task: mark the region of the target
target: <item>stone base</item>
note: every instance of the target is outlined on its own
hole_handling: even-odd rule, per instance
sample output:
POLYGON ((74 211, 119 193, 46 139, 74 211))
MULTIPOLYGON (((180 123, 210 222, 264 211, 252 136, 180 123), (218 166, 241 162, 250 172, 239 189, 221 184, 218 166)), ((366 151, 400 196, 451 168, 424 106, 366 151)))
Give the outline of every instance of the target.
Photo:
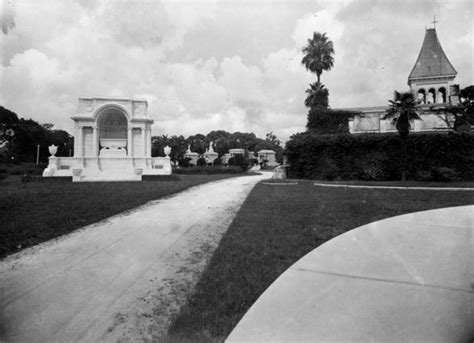
POLYGON ((87 157, 85 158, 78 158, 74 159, 74 163, 67 169, 59 169, 55 167, 61 164, 61 158, 58 158, 58 162, 54 165, 50 165, 43 172, 43 177, 57 177, 72 176, 74 182, 112 181, 142 181, 142 175, 171 175, 172 171, 171 166, 170 159, 165 157, 149 158, 110 157, 91 158, 87 157))

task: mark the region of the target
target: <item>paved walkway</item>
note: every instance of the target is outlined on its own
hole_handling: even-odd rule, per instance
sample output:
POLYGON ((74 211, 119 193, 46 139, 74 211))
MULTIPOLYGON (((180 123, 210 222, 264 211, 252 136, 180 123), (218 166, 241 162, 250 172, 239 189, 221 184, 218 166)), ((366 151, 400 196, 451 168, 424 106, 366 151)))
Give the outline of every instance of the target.
POLYGON ((315 183, 314 184, 315 186, 326 187, 349 188, 373 189, 387 189, 410 190, 423 190, 446 191, 474 191, 474 188, 468 187, 432 187, 410 186, 391 186, 369 185, 361 185, 339 184, 315 183))
MULTIPOLYGON (((167 329, 162 327, 150 328, 143 324, 166 325, 166 320, 162 323, 155 323, 159 312, 173 305, 173 291, 163 290, 164 285, 177 284, 176 293, 184 286, 179 280, 172 279, 189 269, 204 268, 202 260, 210 255, 248 194, 258 181, 272 176, 270 174, 227 179, 196 187, 166 199, 155 201, 126 214, 116 216, 46 244, 31 249, 0 262, 0 341, 34 342, 108 341, 123 338, 133 340, 153 337, 150 331, 167 329), (155 308, 160 300, 163 308, 155 308), (141 325, 139 333, 134 325, 141 325), (166 303, 162 296, 168 297, 166 303)), ((163 313, 163 318, 169 317, 170 312, 163 313)))
POLYGON ((226 342, 294 342, 298 341, 339 342, 355 341, 363 342, 469 342, 474 338, 474 206, 462 206, 414 213, 395 217, 366 225, 348 232, 320 246, 295 263, 272 284, 253 305, 228 338, 226 342))

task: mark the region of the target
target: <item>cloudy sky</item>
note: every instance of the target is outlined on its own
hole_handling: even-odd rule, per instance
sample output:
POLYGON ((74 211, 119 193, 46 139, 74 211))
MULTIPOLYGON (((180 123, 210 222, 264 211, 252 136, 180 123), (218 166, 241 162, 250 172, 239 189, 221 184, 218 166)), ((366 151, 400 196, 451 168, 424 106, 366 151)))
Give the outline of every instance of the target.
POLYGON ((323 73, 322 81, 330 91, 330 104, 332 108, 385 105, 395 90, 408 90, 407 77, 417 58, 424 36, 425 27, 431 27, 436 14, 438 36, 448 57, 458 72, 456 81, 463 87, 474 83, 473 61, 474 57, 473 33, 474 1, 405 0, 299 1, 230 0, 212 1, 190 0, 185 1, 157 0, 2 0, 2 28, 0 43, 0 104, 27 118, 32 118, 42 123, 54 123, 56 127, 72 132, 71 116, 75 113, 79 96, 117 96, 146 98, 154 121, 153 134, 190 135, 220 129, 231 131, 254 132, 261 137, 271 130, 284 140, 290 135, 304 130, 307 110, 304 106, 305 90, 316 78, 301 65, 302 49, 313 31, 326 32, 335 45, 335 65, 331 71, 323 73))

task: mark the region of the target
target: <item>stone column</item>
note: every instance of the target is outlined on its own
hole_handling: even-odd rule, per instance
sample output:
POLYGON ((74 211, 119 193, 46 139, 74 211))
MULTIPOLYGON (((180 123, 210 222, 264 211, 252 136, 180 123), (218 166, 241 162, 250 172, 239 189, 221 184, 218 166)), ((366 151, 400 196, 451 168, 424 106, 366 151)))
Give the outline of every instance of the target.
POLYGON ((79 125, 77 131, 77 148, 78 148, 76 152, 75 153, 75 157, 83 157, 83 126, 79 125))
POLYGON ((142 134, 142 149, 143 157, 146 157, 146 135, 147 137, 146 130, 146 126, 141 128, 143 129, 141 130, 142 134))
POLYGON ((133 129, 130 125, 127 130, 128 134, 127 143, 127 153, 128 157, 133 157, 133 146, 132 148, 133 140, 132 131, 133 129))
POLYGON ((98 130, 97 126, 93 126, 92 128, 93 132, 93 139, 92 137, 93 143, 92 141, 93 156, 95 159, 98 155, 98 136, 97 132, 98 130))
POLYGON ((147 136, 147 142, 146 140, 147 146, 146 144, 147 148, 147 157, 151 157, 151 128, 148 128, 147 133, 148 133, 147 136))

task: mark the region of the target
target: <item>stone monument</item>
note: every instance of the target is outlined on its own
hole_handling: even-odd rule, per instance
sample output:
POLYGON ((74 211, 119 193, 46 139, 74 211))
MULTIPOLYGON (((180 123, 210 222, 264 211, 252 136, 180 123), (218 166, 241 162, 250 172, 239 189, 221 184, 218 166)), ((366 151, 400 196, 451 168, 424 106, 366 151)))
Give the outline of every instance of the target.
POLYGON ((213 150, 212 141, 209 143, 209 147, 203 155, 203 156, 206 161, 206 163, 211 164, 217 159, 218 155, 218 153, 213 150))
POLYGON ((95 98, 80 98, 77 114, 72 117, 75 129, 74 140, 74 157, 56 157, 50 148, 51 155, 48 166, 43 173, 44 177, 72 176, 74 181, 140 181, 143 175, 171 175, 171 165, 169 156, 151 158, 151 126, 153 122, 148 113, 148 103, 145 99, 105 98, 93 97, 95 98))

